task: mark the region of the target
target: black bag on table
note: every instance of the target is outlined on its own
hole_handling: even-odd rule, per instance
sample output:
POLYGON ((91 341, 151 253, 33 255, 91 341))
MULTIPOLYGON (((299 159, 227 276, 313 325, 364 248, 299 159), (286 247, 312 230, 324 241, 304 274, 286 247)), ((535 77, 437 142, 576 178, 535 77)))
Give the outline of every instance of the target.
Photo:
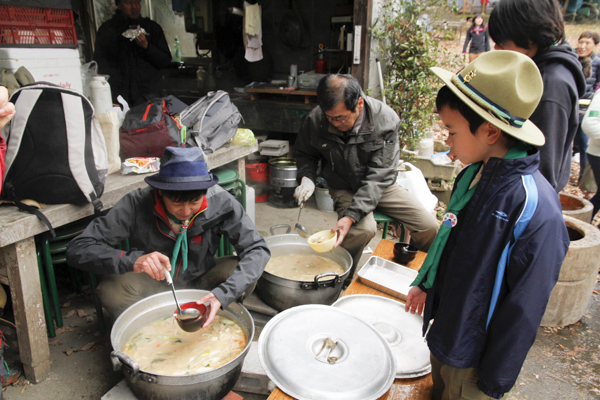
POLYGON ((9 99, 15 104, 16 113, 10 122, 0 131, 7 142, 7 148, 1 198, 15 202, 20 208, 36 214, 52 229, 50 224, 43 214, 35 208, 21 204, 22 200, 29 199, 48 204, 79 204, 92 203, 97 213, 103 208, 99 198, 103 193, 107 170, 107 157, 105 141, 99 124, 94 115, 94 110, 89 100, 78 92, 45 82, 40 82, 18 88, 9 99))
POLYGON ((175 120, 164 99, 158 99, 136 106, 130 109, 125 116, 123 123, 120 129, 120 151, 121 159, 136 157, 162 157, 165 147, 170 146, 181 147, 181 126, 177 120, 175 120))

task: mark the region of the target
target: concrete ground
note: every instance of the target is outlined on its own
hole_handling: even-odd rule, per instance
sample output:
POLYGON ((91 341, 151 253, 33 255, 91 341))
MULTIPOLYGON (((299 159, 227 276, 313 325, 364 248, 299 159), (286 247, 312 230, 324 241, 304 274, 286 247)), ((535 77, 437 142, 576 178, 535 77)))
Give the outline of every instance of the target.
MULTIPOLYGON (((111 348, 109 333, 101 333, 90 296, 74 293, 68 284, 67 275, 59 273, 59 280, 62 310, 65 321, 63 328, 59 328, 58 335, 50 340, 51 374, 41 384, 33 385, 21 377, 13 384, 4 389, 4 398, 24 400, 50 399, 61 400, 88 399, 99 399, 123 379, 122 373, 112 371, 109 355, 111 348)), ((600 346, 600 291, 597 285, 585 316, 577 324, 561 329, 540 328, 536 341, 527 359, 515 388, 509 396, 510 400, 523 399, 585 399, 600 398, 600 361, 598 357, 600 346)), ((271 226, 278 224, 295 225, 299 209, 280 209, 272 207, 267 203, 258 203, 256 207, 257 228, 266 237, 271 226)), ((302 212, 301 222, 311 233, 333 227, 337 219, 335 213, 325 213, 318 210, 313 199, 302 212)), ((13 328, 0 320, 0 327, 12 348, 6 356, 14 370, 18 370, 16 342, 13 328)), ((265 400, 266 396, 237 392, 247 400, 265 400)), ((373 251, 381 239, 380 230, 369 246, 373 251)), ((3 318, 11 320, 10 309, 3 318)), ((364 263, 370 254, 365 254, 360 263, 364 263)))

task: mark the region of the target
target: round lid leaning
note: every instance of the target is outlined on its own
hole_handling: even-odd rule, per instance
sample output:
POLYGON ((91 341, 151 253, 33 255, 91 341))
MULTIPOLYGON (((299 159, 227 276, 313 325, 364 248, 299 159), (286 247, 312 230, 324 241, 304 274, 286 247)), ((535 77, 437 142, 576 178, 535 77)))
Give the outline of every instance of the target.
POLYGON ((280 313, 267 323, 260 336, 258 349, 259 359, 267 375, 282 391, 300 400, 365 400, 376 399, 386 393, 393 383, 396 373, 395 359, 387 342, 375 328, 339 308, 321 305, 304 305, 292 308, 280 313))
POLYGON ((351 295, 340 298, 332 306, 346 311, 373 326, 388 342, 395 357, 397 369, 396 378, 411 378, 425 375, 431 372, 430 357, 430 352, 422 336, 423 319, 420 315, 404 312, 404 304, 387 298, 375 295, 351 295))

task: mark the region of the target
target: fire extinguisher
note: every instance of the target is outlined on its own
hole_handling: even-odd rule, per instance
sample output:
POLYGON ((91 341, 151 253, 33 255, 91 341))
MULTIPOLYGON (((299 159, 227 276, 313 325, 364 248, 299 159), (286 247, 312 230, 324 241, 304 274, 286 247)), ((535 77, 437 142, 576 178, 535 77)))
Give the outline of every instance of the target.
POLYGON ((315 69, 315 73, 322 74, 326 74, 327 72, 327 63, 325 59, 324 61, 324 55, 325 49, 323 44, 319 44, 318 58, 316 61, 315 69))

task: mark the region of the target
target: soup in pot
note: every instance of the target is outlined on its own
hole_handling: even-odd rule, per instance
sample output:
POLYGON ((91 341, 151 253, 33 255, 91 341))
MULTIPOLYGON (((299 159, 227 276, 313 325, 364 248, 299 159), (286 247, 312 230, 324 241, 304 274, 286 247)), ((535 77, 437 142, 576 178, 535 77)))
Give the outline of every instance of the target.
POLYGON ((265 271, 280 277, 293 280, 306 281, 313 281, 315 276, 322 273, 330 272, 334 272, 341 276, 345 271, 340 264, 330 259, 320 256, 309 254, 291 254, 274 257, 272 257, 265 268, 265 271))
POLYGON ((217 315, 214 320, 208 327, 195 332, 188 333, 180 329, 174 317, 170 316, 155 321, 141 328, 123 346, 122 351, 137 362, 141 370, 160 375, 188 375, 200 373, 215 369, 236 358, 246 347, 247 339, 244 331, 238 324, 231 320, 217 315))

